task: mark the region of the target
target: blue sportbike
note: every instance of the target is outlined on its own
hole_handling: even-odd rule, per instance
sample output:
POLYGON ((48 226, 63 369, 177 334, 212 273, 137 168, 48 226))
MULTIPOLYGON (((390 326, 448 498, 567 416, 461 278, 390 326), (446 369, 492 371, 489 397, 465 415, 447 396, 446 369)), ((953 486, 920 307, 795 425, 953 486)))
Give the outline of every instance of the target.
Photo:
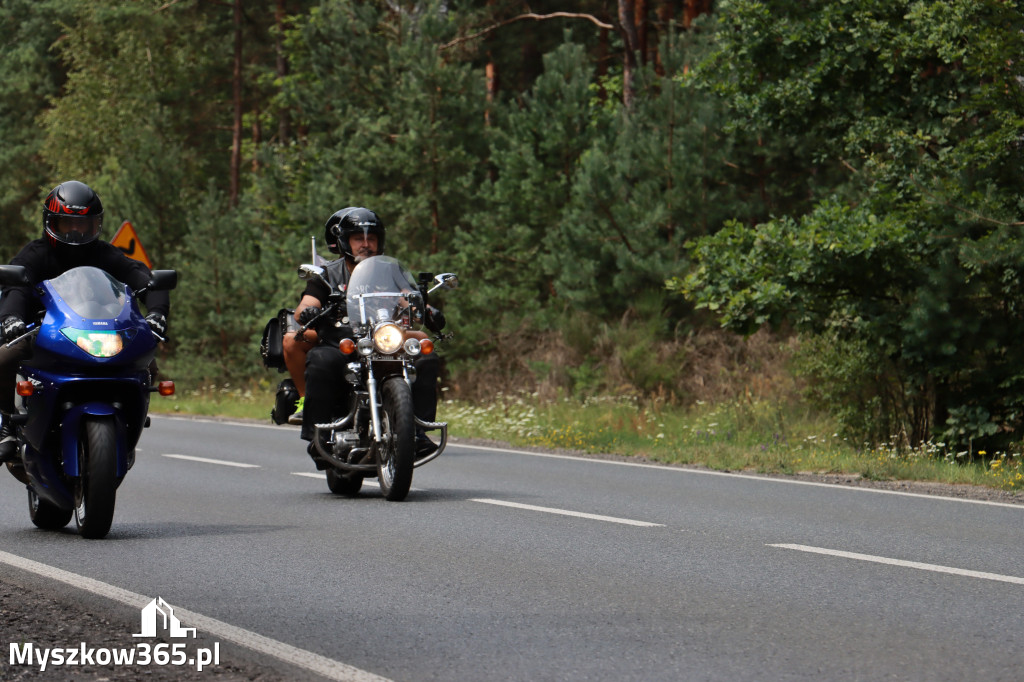
MULTIPOLYGON (((150 329, 135 300, 147 290, 171 290, 178 284, 176 270, 156 270, 146 288, 135 291, 97 267, 77 267, 32 287, 44 312, 24 336, 8 341, 9 348, 34 334, 31 356, 19 364, 15 414, 3 414, 14 425, 19 441, 20 461, 8 462, 10 473, 27 485, 30 517, 35 527, 60 530, 74 517, 81 537, 105 538, 112 524, 117 489, 135 460, 135 450, 143 428, 149 425, 148 411, 151 393, 174 394, 173 381, 152 385, 151 366, 160 338, 150 329)), ((22 266, 0 265, 0 285, 31 285, 22 266)))

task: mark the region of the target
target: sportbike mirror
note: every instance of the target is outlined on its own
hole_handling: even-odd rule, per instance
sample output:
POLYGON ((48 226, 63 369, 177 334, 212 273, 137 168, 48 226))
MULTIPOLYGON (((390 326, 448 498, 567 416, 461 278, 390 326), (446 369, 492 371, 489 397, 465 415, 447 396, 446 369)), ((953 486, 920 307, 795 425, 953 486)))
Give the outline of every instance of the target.
POLYGON ((178 280, 178 274, 176 270, 153 270, 151 279, 146 286, 137 291, 135 295, 141 295, 148 291, 168 291, 176 288, 178 280))
POLYGON ((27 271, 23 266, 15 265, 0 265, 0 284, 5 285, 25 285, 32 284, 27 275, 27 271))

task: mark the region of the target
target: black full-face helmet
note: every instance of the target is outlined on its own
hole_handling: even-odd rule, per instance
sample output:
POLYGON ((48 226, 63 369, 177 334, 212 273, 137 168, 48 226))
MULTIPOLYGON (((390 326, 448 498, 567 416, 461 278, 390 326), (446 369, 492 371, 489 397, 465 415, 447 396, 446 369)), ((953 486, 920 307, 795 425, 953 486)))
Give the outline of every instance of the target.
POLYGON ((81 245, 95 240, 100 234, 102 227, 103 207, 98 195, 86 184, 76 181, 67 181, 55 187, 45 198, 43 206, 43 227, 53 246, 59 243, 74 245, 81 245))
POLYGON ((337 212, 330 217, 325 226, 325 235, 328 246, 332 252, 339 253, 350 259, 354 259, 349 240, 355 234, 375 234, 378 240, 377 255, 383 255, 385 248, 386 229, 383 222, 375 212, 361 207, 350 207, 337 212))

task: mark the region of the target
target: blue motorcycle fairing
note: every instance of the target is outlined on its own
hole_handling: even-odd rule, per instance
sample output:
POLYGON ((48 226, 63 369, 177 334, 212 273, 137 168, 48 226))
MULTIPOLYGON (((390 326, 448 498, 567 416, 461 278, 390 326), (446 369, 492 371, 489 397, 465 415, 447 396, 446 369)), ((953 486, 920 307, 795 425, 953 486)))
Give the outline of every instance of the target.
POLYGON ((96 368, 112 365, 139 364, 142 358, 148 364, 148 355, 156 350, 157 343, 127 286, 119 283, 121 292, 103 292, 110 294, 110 300, 106 306, 95 304, 92 310, 78 303, 78 311, 62 297, 51 279, 41 282, 39 289, 45 312, 33 350, 48 360, 68 360, 77 364, 86 362, 96 368), (69 329, 88 331, 120 332, 123 336, 126 345, 121 352, 111 357, 99 357, 91 355, 70 340, 62 330, 69 329), (91 313, 110 317, 86 317, 81 313, 91 313))
POLYGON ((124 432, 128 450, 133 449, 141 435, 150 400, 148 370, 129 370, 105 376, 71 376, 24 365, 21 370, 26 379, 31 379, 38 387, 32 396, 24 399, 24 409, 29 415, 21 429, 25 440, 37 453, 54 449, 58 443, 48 446, 46 442, 54 428, 66 423, 68 408, 96 403, 112 409, 118 405, 115 413, 124 432))
POLYGON ((91 402, 75 406, 65 414, 60 426, 63 461, 63 469, 66 476, 75 477, 80 476, 80 470, 78 458, 79 444, 79 439, 83 437, 82 428, 83 416, 106 416, 113 417, 116 426, 117 468, 116 474, 117 478, 122 478, 128 471, 128 458, 124 430, 116 410, 108 404, 97 402, 91 402))
POLYGON ((43 456, 29 445, 25 449, 24 463, 27 475, 31 481, 31 487, 39 497, 63 509, 74 509, 74 494, 67 486, 64 479, 53 458, 43 456))

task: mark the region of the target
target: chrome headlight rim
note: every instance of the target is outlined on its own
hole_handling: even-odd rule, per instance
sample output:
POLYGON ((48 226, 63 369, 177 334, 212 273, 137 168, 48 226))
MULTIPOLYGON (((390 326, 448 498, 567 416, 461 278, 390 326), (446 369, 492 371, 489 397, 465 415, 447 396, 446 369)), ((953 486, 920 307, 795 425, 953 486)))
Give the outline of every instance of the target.
POLYGON ((406 339, 403 345, 403 348, 408 355, 415 356, 421 354, 421 344, 419 339, 412 337, 406 339))

